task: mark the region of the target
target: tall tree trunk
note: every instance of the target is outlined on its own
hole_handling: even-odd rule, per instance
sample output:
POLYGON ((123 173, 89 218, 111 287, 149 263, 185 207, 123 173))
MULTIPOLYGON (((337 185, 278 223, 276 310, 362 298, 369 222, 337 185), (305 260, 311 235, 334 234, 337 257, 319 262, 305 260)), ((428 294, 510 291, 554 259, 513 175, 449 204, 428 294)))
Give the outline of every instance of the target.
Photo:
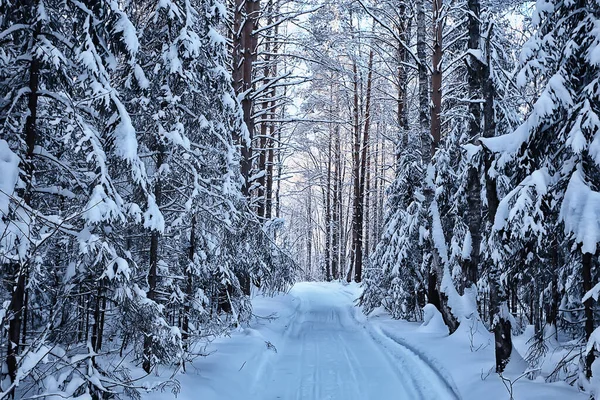
MULTIPOLYGON (((281 147, 281 122, 279 122, 276 129, 273 123, 273 128, 274 132, 272 136, 274 139, 276 136, 276 140, 274 140, 273 151, 276 155, 277 165, 276 171, 277 171, 276 187, 275 188, 274 199, 275 217, 280 219, 281 211, 280 193, 281 191, 281 183, 283 168, 283 163, 281 147), (277 151, 275 151, 275 146, 277 146, 277 151)), ((285 118, 286 110, 285 103, 283 103, 280 108, 279 111, 281 119, 285 118)), ((283 97, 285 98, 287 95, 287 87, 284 86, 283 91, 283 97)))
MULTIPOLYGON (((339 124, 336 124, 334 128, 334 159, 333 163, 335 168, 333 173, 332 208, 332 222, 331 226, 332 248, 331 271, 333 280, 339 279, 340 261, 340 238, 341 216, 341 149, 339 124)), ((336 102, 336 116, 339 111, 336 102)))
MULTIPOLYGON (((186 270, 185 303, 184 306, 182 324, 181 322, 182 331, 181 333, 184 349, 187 353, 189 349, 190 339, 190 315, 192 308, 192 304, 194 300, 193 296, 194 260, 196 252, 196 215, 194 214, 191 219, 188 255, 188 266, 186 270)), ((182 366, 185 372, 185 362, 182 366)))
MULTIPOLYGON (((462 267, 462 278, 459 288, 459 293, 464 293, 464 289, 476 284, 478 277, 478 272, 480 261, 480 250, 482 226, 481 221, 482 209, 480 176, 477 164, 473 164, 469 167, 467 196, 469 207, 466 213, 467 223, 471 240, 471 252, 468 259, 463 260, 462 267)), ((481 92, 481 83, 486 78, 482 76, 481 61, 472 54, 467 61, 469 96, 469 137, 472 141, 481 135, 481 108, 480 104, 481 92)), ((479 50, 481 38, 480 27, 480 5, 479 0, 468 0, 468 26, 469 38, 468 45, 470 50, 479 50)))
MULTIPOLYGON (((257 191, 258 203, 258 209, 257 211, 258 217, 264 221, 266 218, 266 191, 267 169, 267 164, 269 140, 268 136, 270 123, 269 121, 272 111, 270 108, 271 103, 268 98, 272 91, 268 91, 269 94, 263 94, 264 98, 262 102, 262 113, 260 127, 259 147, 258 150, 259 154, 257 171, 262 174, 257 180, 258 187, 257 191)), ((264 64, 263 69, 263 85, 267 86, 272 76, 271 71, 271 55, 272 27, 266 31, 266 37, 264 40, 264 56, 262 60, 264 64)), ((273 5, 273 0, 269 0, 265 10, 267 14, 267 26, 272 25, 273 5)))
POLYGON ((371 99, 373 75, 372 67, 374 54, 372 49, 369 54, 368 69, 367 86, 365 102, 365 121, 362 140, 360 148, 360 160, 359 181, 358 194, 355 190, 355 195, 358 195, 358 201, 354 201, 357 207, 355 210, 355 219, 356 239, 354 252, 355 256, 354 278, 355 282, 361 282, 362 278, 363 254, 363 233, 366 177, 367 162, 369 143, 369 137, 371 117, 371 99))
POLYGON ((433 0, 433 40, 434 38, 432 59, 431 98, 432 107, 431 114, 431 126, 430 126, 432 145, 430 149, 431 157, 435 154, 441 138, 441 117, 442 95, 442 69, 441 65, 442 61, 442 28, 443 24, 441 12, 442 12, 442 0, 433 0))
MULTIPOLYGON (((252 182, 250 182, 253 158, 252 144, 255 130, 253 88, 253 74, 254 66, 257 56, 257 47, 258 41, 255 32, 258 28, 260 13, 260 0, 236 0, 233 14, 232 51, 232 73, 233 87, 237 96, 241 98, 244 125, 245 129, 233 131, 233 142, 240 147, 240 173, 243 180, 242 193, 249 201, 252 194, 250 190, 252 182)), ((251 277, 247 271, 240 271, 236 274, 243 293, 249 297, 251 288, 251 277)))
POLYGON ((380 159, 380 168, 378 174, 380 183, 379 186, 379 203, 378 207, 379 213, 377 220, 377 241, 381 238, 383 233, 385 213, 384 212, 385 187, 386 155, 385 141, 381 139, 380 144, 380 150, 381 154, 380 159))
POLYGON ((101 346, 101 336, 102 324, 101 322, 102 318, 101 303, 103 295, 102 281, 98 281, 97 286, 94 307, 94 312, 93 314, 94 322, 92 326, 91 346, 93 351, 96 353, 100 350, 101 346))
POLYGON ((352 218, 352 244, 350 258, 350 264, 346 279, 349 283, 352 279, 352 274, 358 262, 357 260, 363 256, 359 249, 359 233, 358 218, 360 207, 360 151, 361 143, 359 117, 359 82, 358 71, 356 61, 353 64, 353 144, 352 158, 353 164, 353 179, 352 218))
POLYGON ((365 204, 364 211, 364 229, 363 236, 364 238, 363 243, 363 247, 364 259, 368 260, 370 252, 371 237, 372 231, 370 228, 371 226, 371 221, 372 217, 371 214, 374 210, 371 203, 371 157, 372 156, 370 146, 367 152, 366 173, 365 183, 364 206, 365 204))
MULTIPOLYGON (((592 290, 593 284, 592 279, 593 257, 593 253, 584 253, 582 256, 582 267, 583 289, 583 293, 587 293, 592 290)), ((590 297, 584 302, 585 332, 586 342, 588 342, 594 330, 594 310, 593 305, 594 301, 592 297, 590 297)), ((592 349, 587 355, 585 359, 585 372, 586 378, 590 379, 592 376, 592 365, 595 359, 595 351, 592 349)))
MULTIPOLYGON (((546 325, 554 330, 555 339, 558 340, 557 323, 558 322, 559 308, 561 297, 558 288, 558 272, 560 265, 558 251, 558 245, 557 241, 553 241, 551 249, 552 282, 551 283, 550 297, 546 311, 546 325)), ((514 297, 513 302, 513 314, 516 314, 517 301, 516 294, 516 284, 513 293, 514 297)))
MULTIPOLYGON (((269 124, 269 138, 267 144, 267 155, 266 178, 265 201, 265 219, 269 221, 272 217, 273 201, 273 168, 275 148, 274 150, 275 142, 275 124, 272 120, 269 124)), ((276 101, 277 91, 276 87, 272 87, 270 97, 271 97, 270 108, 270 115, 275 116, 277 112, 277 99, 276 101)), ((272 76, 277 77, 278 70, 277 66, 277 62, 274 62, 272 69, 272 76)), ((278 29, 279 25, 275 25, 275 38, 278 38, 278 29)), ((277 51, 277 46, 274 45, 272 50, 275 54, 277 51)), ((276 8, 276 12, 278 12, 278 8, 276 8)))
MULTIPOLYGON (((20 338, 25 306, 26 286, 30 260, 28 259, 10 265, 14 277, 11 288, 12 292, 8 311, 9 315, 7 354, 6 362, 7 366, 7 371, 12 383, 14 383, 17 375, 18 365, 17 357, 19 353, 20 338)), ((22 162, 22 169, 24 173, 25 186, 19 193, 27 207, 31 205, 31 199, 33 182, 34 166, 33 161, 35 144, 38 138, 37 125, 37 117, 41 67, 39 59, 34 53, 29 68, 29 86, 30 92, 28 96, 28 113, 25 123, 23 135, 26 147, 25 156, 22 162)), ((36 42, 41 30, 41 25, 39 21, 35 24, 32 42, 36 42)), ((31 1, 30 10, 37 10, 39 1, 31 1)), ((14 391, 11 391, 10 395, 14 397, 14 391)))
MULTIPOLYGON (((508 296, 505 286, 501 279, 501 268, 492 260, 489 269, 490 301, 490 311, 495 340, 496 373, 502 373, 510 360, 512 349, 511 323, 505 312, 507 308, 508 296)), ((483 114, 484 130, 483 137, 494 137, 496 129, 494 105, 495 99, 495 94, 490 67, 490 39, 489 35, 486 39, 486 53, 487 62, 484 66, 482 92, 484 101, 483 114)), ((490 176, 493 158, 492 154, 486 151, 484 161, 487 204, 488 202, 488 224, 493 226, 499 202, 495 177, 490 176)), ((492 31, 488 29, 490 36, 492 31)))
POLYGON ((309 184, 307 192, 307 213, 306 242, 306 249, 307 259, 306 257, 307 272, 312 275, 312 260, 313 238, 312 201, 312 188, 309 184))
MULTIPOLYGON (((442 12, 442 0, 433 0, 433 42, 431 92, 431 122, 430 131, 432 144, 430 150, 430 163, 433 163, 433 157, 439 146, 441 138, 442 82, 442 62, 443 58, 442 47, 442 31, 443 27, 442 12)), ((430 279, 435 281, 429 283, 429 291, 433 299, 438 302, 437 306, 443 317, 445 323, 452 334, 458 327, 458 322, 456 318, 452 313, 448 304, 448 300, 447 296, 441 289, 441 282, 445 273, 447 272, 434 241, 433 234, 430 237, 430 242, 429 247, 431 251, 430 279)), ((428 206, 435 207, 433 188, 426 188, 426 196, 428 200, 428 206)), ((431 228, 433 231, 433 216, 431 216, 431 228)))
MULTIPOLYGON (((273 204, 273 180, 274 178, 273 173, 274 155, 275 151, 274 146, 275 124, 270 122, 269 131, 269 138, 267 146, 267 162, 266 177, 265 200, 265 220, 269 220, 272 218, 273 204)), ((275 106, 273 101, 272 104, 272 111, 275 112, 275 106)))
MULTIPOLYGON (((331 259, 331 239, 332 225, 331 200, 332 168, 332 130, 330 125, 328 139, 328 152, 326 164, 327 164, 327 176, 324 194, 325 206, 325 216, 324 220, 325 224, 325 276, 327 281, 332 280, 331 259)), ((333 113, 330 106, 330 118, 333 113)))
MULTIPOLYGON (((368 182, 372 181, 371 204, 371 222, 367 216, 367 221, 370 225, 370 237, 369 242, 371 243, 369 253, 373 253, 377 244, 379 236, 379 217, 380 213, 379 204, 379 198, 380 194, 379 187, 379 179, 378 175, 379 171, 380 147, 381 138, 380 129, 380 124, 378 121, 376 128, 376 137, 374 143, 374 149, 372 157, 373 160, 372 175, 367 181, 368 182)), ((368 194, 370 190, 368 187, 367 192, 368 194)))
MULTIPOLYGON (((398 25, 398 37, 404 43, 398 43, 398 83, 397 106, 397 115, 399 131, 399 136, 398 144, 400 148, 396 148, 396 154, 397 162, 401 153, 401 149, 408 149, 408 135, 409 129, 407 108, 406 104, 407 100, 408 78, 408 73, 406 65, 408 58, 408 51, 406 50, 408 42, 408 37, 412 19, 407 16, 405 1, 401 1, 398 14, 406 19, 398 25)), ((419 66, 419 78, 421 78, 421 69, 419 66)), ((426 78, 426 70, 425 75, 426 78)))
MULTIPOLYGON (((157 301, 157 296, 156 290, 157 288, 158 260, 160 232, 156 230, 152 230, 150 235, 149 269, 147 278, 148 284, 147 298, 152 301, 157 301)), ((144 340, 144 347, 142 367, 146 373, 150 373, 151 369, 152 347, 152 337, 146 333, 144 340)), ((157 207, 162 206, 162 178, 158 175, 154 188, 154 194, 157 207)), ((162 143, 157 143, 156 146, 157 153, 156 170, 159 171, 164 163, 164 148, 162 143)))
POLYGON ((417 16, 417 56, 419 61, 418 68, 418 83, 419 105, 419 125, 421 144, 421 153, 423 167, 429 164, 431 157, 431 139, 429 131, 429 97, 428 93, 429 89, 428 73, 426 65, 427 61, 426 51, 427 47, 426 40, 425 17, 424 0, 416 0, 417 16))
POLYGON ((241 102, 244 122, 247 132, 234 132, 234 141, 240 148, 241 157, 240 164, 240 171, 244 181, 242 189, 243 194, 248 198, 250 197, 250 188, 251 182, 249 182, 252 166, 252 143, 255 127, 253 112, 254 103, 251 91, 253 87, 252 77, 253 73, 253 65, 256 60, 257 52, 257 38, 254 33, 258 27, 260 4, 258 0, 236 0, 233 21, 232 43, 233 43, 232 71, 233 85, 237 96, 243 95, 241 102))

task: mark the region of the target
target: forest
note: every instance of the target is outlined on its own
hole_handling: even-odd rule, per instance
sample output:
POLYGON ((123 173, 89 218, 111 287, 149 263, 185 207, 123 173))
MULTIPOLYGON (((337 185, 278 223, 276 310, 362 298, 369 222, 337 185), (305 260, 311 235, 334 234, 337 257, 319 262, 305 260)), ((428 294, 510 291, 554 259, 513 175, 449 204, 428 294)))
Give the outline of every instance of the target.
MULTIPOLYGON (((19 0, 0 1, 0 399, 136 399, 184 393, 183 374, 191 374, 216 357, 210 349, 243 335, 265 335, 267 322, 286 347, 266 338, 257 342, 274 356, 290 349, 288 328, 302 338, 306 329, 332 322, 320 315, 331 312, 353 336, 346 347, 372 349, 382 328, 360 337, 353 325, 372 324, 378 316, 431 327, 436 320, 446 336, 463 335, 476 353, 474 328, 491 335, 489 373, 507 388, 499 398, 548 399, 529 387, 525 396, 512 395, 517 380, 569 387, 570 394, 600 399, 600 247, 600 0, 19 0), (302 319, 277 325, 291 296, 297 298, 302 319)), ((405 399, 472 398, 429 362, 422 371, 432 371, 448 395, 419 390, 405 399)), ((336 397, 317 391, 288 398, 352 400, 338 386, 336 397)), ((340 370, 356 364, 346 352, 331 357, 340 370)), ((422 361, 429 358, 394 336, 395 346, 412 349, 422 361)), ((355 399, 386 399, 365 392, 355 399)), ((261 356, 256 381, 268 359, 261 356)), ((277 397, 256 392, 257 400, 277 397)), ((305 340, 323 344, 307 333, 305 340)))

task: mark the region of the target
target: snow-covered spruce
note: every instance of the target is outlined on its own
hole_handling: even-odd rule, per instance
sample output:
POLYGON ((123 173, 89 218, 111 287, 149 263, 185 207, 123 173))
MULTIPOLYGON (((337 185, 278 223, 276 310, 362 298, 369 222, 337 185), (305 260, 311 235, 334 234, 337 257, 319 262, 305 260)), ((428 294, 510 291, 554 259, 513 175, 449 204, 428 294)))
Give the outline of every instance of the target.
POLYGON ((264 285, 278 290, 291 280, 290 268, 277 269, 280 256, 259 224, 246 212, 246 200, 241 195, 237 152, 231 141, 232 132, 242 129, 239 107, 235 101, 226 64, 225 40, 217 31, 225 15, 223 5, 214 1, 143 1, 122 3, 112 0, 93 1, 0 1, 0 212, 0 262, 2 266, 2 322, 9 332, 2 342, 2 393, 23 396, 135 396, 137 391, 153 389, 139 383, 140 377, 160 363, 185 366, 196 339, 224 332, 250 316, 250 306, 238 277, 243 276, 262 277, 264 285), (268 263, 236 263, 237 259, 258 260, 257 252, 266 251, 268 263), (245 234, 255 232, 250 243, 245 234))

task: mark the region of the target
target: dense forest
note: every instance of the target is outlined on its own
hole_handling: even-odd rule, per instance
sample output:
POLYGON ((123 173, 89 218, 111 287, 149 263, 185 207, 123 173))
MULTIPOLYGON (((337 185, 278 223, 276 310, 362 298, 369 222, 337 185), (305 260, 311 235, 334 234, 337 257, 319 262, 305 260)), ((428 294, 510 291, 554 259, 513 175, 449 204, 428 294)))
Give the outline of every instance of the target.
POLYGON ((362 292, 356 302, 366 314, 382 308, 394 318, 422 322, 427 304, 435 306, 451 334, 464 326, 482 325, 495 335, 495 372, 501 375, 516 358, 528 364, 527 378, 566 382, 593 396, 600 396, 600 278, 598 268, 600 233, 600 0, 227 0, 0 0, 0 329, 0 398, 134 398, 153 390, 179 391, 177 379, 143 380, 163 368, 182 371, 204 353, 201 345, 262 317, 253 314, 252 295, 284 292, 296 282, 317 280, 361 283, 362 292), (551 373, 541 376, 541 365, 551 341, 569 350, 551 373), (516 353, 511 339, 533 327, 528 354, 516 353))

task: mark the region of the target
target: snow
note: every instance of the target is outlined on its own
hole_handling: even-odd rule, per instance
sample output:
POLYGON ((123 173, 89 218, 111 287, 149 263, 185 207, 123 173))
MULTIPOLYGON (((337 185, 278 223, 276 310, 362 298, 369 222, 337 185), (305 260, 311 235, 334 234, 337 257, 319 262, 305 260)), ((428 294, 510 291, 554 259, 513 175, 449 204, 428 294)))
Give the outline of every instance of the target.
POLYGON ((447 265, 448 259, 448 252, 445 238, 441 223, 437 201, 433 199, 430 210, 432 217, 432 238, 436 249, 437 249, 442 262, 447 265))
POLYGON ((566 233, 573 235, 576 242, 582 244, 581 251, 584 253, 595 253, 600 236, 600 221, 597 217, 600 213, 600 193, 593 191, 585 181, 581 166, 578 166, 572 175, 565 193, 560 212, 560 218, 564 223, 566 233))
POLYGON ((552 119, 552 115, 557 113, 560 106, 570 106, 574 103, 569 91, 565 86, 565 79, 559 72, 550 78, 546 87, 535 103, 532 111, 526 121, 514 131, 510 133, 494 137, 480 139, 484 146, 494 153, 500 153, 498 162, 500 166, 506 165, 509 161, 513 160, 519 149, 529 140, 535 129, 547 121, 552 119))
POLYGON ((10 198, 13 194, 16 185, 18 180, 19 168, 18 169, 19 159, 16 154, 13 153, 5 140, 0 140, 0 171, 3 171, 0 175, 0 213, 3 215, 8 215, 9 209, 10 198))
POLYGON ((582 303, 585 303, 588 299, 592 298, 596 301, 598 301, 598 297, 600 296, 600 283, 599 281, 592 289, 585 293, 585 294, 581 300, 582 303))
MULTIPOLYGON (((541 213, 540 208, 541 200, 548 192, 552 179, 546 167, 544 167, 531 173, 516 187, 507 194, 500 202, 495 215, 493 229, 497 231, 504 229, 511 220, 519 219, 518 213, 529 212, 530 214, 541 213), (535 189, 533 196, 530 189, 535 189), (534 211, 529 211, 532 207, 534 211)), ((522 226, 523 235, 529 230, 536 232, 543 231, 543 224, 538 224, 535 217, 542 220, 544 215, 531 215, 523 218, 522 226)))
POLYGON ((597 66, 600 65, 600 20, 595 19, 593 23, 594 27, 590 33, 594 39, 593 43, 588 50, 588 54, 587 58, 590 63, 597 66))
POLYGON ((554 10, 554 2, 547 0, 537 0, 535 8, 531 18, 532 23, 535 27, 539 26, 545 15, 551 14, 554 10))
POLYGON ((423 309, 423 324, 417 329, 421 332, 436 333, 434 332, 443 333, 449 333, 448 329, 444 322, 441 314, 433 304, 427 304, 423 309))
POLYGON ((157 204, 155 199, 153 195, 148 195, 147 199, 148 203, 146 211, 144 213, 144 222, 143 227, 160 232, 163 232, 165 228, 165 223, 164 218, 157 204))
POLYGON ((463 245, 461 251, 461 257, 465 260, 471 259, 471 255, 473 250, 472 247, 472 237, 470 231, 467 231, 464 238, 463 245))
POLYGON ((115 138, 115 151, 116 155, 131 162, 133 161, 137 161, 138 153, 138 145, 135 128, 133 126, 132 121, 125 107, 117 97, 113 96, 113 100, 117 108, 120 121, 114 132, 115 138))
MULTIPOLYGON (((367 318, 354 303, 361 292, 360 286, 352 283, 297 283, 288 294, 271 297, 256 296, 252 300, 256 317, 248 327, 240 328, 229 337, 216 339, 201 351, 208 357, 199 358, 175 375, 181 389, 176 398, 183 400, 260 400, 283 399, 331 400, 404 399, 471 399, 504 400, 510 397, 500 377, 491 371, 494 365, 493 337, 478 319, 463 323, 453 335, 449 335, 438 311, 432 306, 425 307, 425 324, 394 320, 382 308, 374 310, 367 318)), ((550 384, 522 377, 513 383, 514 399, 574 400, 587 399, 585 395, 563 382, 550 384)), ((162 400, 175 397, 166 392, 143 393, 144 400, 162 400)), ((162 370, 160 376, 149 376, 145 385, 155 387, 157 380, 169 378, 174 371, 162 370)), ((504 378, 514 380, 521 376, 521 371, 504 378)))
POLYGON ((143 70, 139 64, 134 65, 134 75, 138 84, 140 88, 145 89, 149 88, 149 82, 143 70))
POLYGON ((93 224, 105 221, 113 220, 121 217, 120 211, 118 205, 110 198, 106 194, 103 185, 96 185, 93 190, 84 211, 83 216, 88 222, 93 224))
POLYGON ((130 54, 136 54, 139 50, 139 43, 137 33, 135 28, 127 16, 118 9, 118 3, 114 0, 111 5, 114 12, 118 13, 119 17, 116 23, 114 28, 116 32, 122 32, 122 40, 126 48, 130 54))
POLYGON ((210 27, 208 32, 207 35, 211 43, 216 46, 222 45, 223 46, 225 45, 227 41, 225 37, 218 32, 217 30, 212 27, 210 27))

